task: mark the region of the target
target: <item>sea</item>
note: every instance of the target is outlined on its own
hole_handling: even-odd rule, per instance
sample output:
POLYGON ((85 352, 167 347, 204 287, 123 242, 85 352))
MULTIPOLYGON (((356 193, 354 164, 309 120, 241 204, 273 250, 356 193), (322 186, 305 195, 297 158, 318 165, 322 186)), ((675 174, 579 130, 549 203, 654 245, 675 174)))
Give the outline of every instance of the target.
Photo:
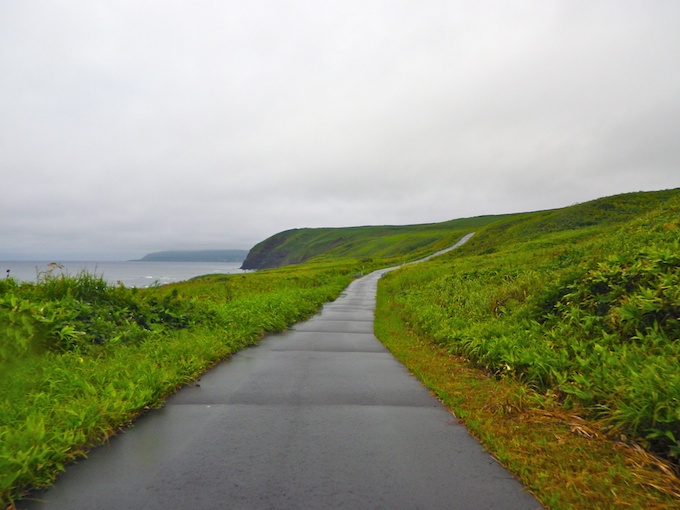
POLYGON ((37 282, 42 274, 51 271, 56 275, 64 274, 74 276, 82 272, 100 276, 109 283, 116 285, 120 283, 127 287, 143 288, 188 280, 197 276, 216 274, 230 274, 247 272, 240 269, 242 262, 163 262, 141 261, 105 261, 101 262, 83 261, 61 262, 57 265, 44 261, 0 261, 0 277, 11 277, 18 281, 31 282, 37 282))

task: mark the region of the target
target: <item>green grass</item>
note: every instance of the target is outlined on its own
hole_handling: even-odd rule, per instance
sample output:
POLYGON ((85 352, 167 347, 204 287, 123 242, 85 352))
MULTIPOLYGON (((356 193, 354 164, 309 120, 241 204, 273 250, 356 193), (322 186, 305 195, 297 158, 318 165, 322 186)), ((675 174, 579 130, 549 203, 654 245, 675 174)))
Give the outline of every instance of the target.
POLYGON ((520 381, 510 377, 498 377, 477 367, 465 358, 451 354, 446 347, 439 346, 426 336, 417 334, 404 322, 401 309, 385 285, 379 285, 376 315, 376 334, 391 352, 440 399, 499 462, 508 468, 549 509, 609 509, 613 508, 666 509, 677 508, 680 495, 680 483, 668 467, 643 451, 608 439, 597 422, 582 419, 574 409, 567 411, 555 399, 532 390, 520 381))
POLYGON ((680 443, 680 192, 618 196, 597 203, 611 205, 616 212, 612 217, 602 214, 575 221, 579 208, 588 213, 602 208, 593 203, 560 211, 519 215, 481 229, 466 246, 435 260, 395 271, 382 280, 405 324, 417 334, 499 378, 519 381, 529 390, 554 401, 566 412, 577 412, 583 418, 596 421, 608 437, 639 445, 679 469, 680 443))
POLYGON ((358 270, 355 266, 324 267, 320 265, 291 271, 270 271, 244 275, 214 275, 179 284, 142 290, 108 286, 101 278, 87 274, 76 275, 48 274, 37 284, 20 284, 8 278, 0 283, 0 325, 4 330, 0 346, 2 378, 0 384, 0 507, 10 504, 26 490, 50 484, 67 463, 85 455, 88 449, 101 443, 145 409, 160 405, 167 396, 237 350, 256 342, 267 333, 281 330, 314 314, 324 302, 334 299, 351 280, 350 275, 358 270))

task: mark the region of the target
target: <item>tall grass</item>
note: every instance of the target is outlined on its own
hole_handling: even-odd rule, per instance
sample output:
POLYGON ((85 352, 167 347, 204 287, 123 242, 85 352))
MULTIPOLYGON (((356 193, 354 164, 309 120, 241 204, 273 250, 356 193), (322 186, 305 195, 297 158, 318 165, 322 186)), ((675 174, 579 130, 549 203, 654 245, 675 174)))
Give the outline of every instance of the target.
POLYGON ((36 285, 7 279, 0 282, 0 366, 3 376, 0 380, 0 507, 9 504, 25 490, 50 484, 67 463, 85 454, 89 448, 100 443, 147 408, 161 405, 165 397, 235 351, 256 342, 268 332, 281 330, 315 313, 324 302, 334 299, 350 281, 356 267, 338 265, 240 275, 215 275, 168 286, 140 290, 108 285, 98 276, 85 273, 72 276, 57 272, 46 273, 36 285))
POLYGON ((676 463, 680 458, 680 199, 677 192, 660 203, 648 203, 649 214, 639 216, 637 195, 631 213, 626 215, 625 203, 614 202, 619 206, 617 221, 583 221, 583 227, 570 220, 557 228, 563 219, 554 214, 549 225, 543 212, 492 225, 459 250, 429 263, 406 267, 385 277, 384 283, 407 323, 439 344, 501 377, 512 377, 576 410, 603 421, 612 435, 636 439, 649 450, 676 463))

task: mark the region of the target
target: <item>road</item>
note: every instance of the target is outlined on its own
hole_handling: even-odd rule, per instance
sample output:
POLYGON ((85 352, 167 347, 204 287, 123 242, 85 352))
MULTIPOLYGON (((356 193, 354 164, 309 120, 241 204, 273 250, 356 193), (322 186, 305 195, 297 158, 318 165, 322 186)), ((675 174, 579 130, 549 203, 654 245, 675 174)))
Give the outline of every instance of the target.
POLYGON ((322 509, 326 508, 377 509, 534 509, 542 506, 466 432, 453 415, 379 343, 372 332, 376 286, 385 269, 354 281, 336 301, 325 305, 321 313, 283 333, 268 336, 259 345, 240 352, 202 376, 201 380, 170 397, 163 408, 146 413, 128 430, 90 453, 89 458, 69 467, 54 486, 17 506, 26 509, 322 509))

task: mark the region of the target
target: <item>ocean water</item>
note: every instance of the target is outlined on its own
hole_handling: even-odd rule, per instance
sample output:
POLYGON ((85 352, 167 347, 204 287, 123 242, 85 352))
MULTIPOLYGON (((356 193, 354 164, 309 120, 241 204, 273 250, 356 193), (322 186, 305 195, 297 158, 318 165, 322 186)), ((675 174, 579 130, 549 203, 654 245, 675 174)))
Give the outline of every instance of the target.
POLYGON ((76 275, 83 271, 103 277, 108 282, 112 284, 121 283, 127 287, 134 287, 143 288, 155 285, 162 285, 187 280, 194 277, 211 274, 225 274, 242 273, 240 262, 173 262, 127 261, 113 262, 109 261, 101 262, 84 261, 66 262, 60 263, 60 267, 50 266, 50 262, 38 261, 0 261, 0 277, 10 276, 18 281, 36 282, 42 272, 52 271, 56 274, 76 275))

